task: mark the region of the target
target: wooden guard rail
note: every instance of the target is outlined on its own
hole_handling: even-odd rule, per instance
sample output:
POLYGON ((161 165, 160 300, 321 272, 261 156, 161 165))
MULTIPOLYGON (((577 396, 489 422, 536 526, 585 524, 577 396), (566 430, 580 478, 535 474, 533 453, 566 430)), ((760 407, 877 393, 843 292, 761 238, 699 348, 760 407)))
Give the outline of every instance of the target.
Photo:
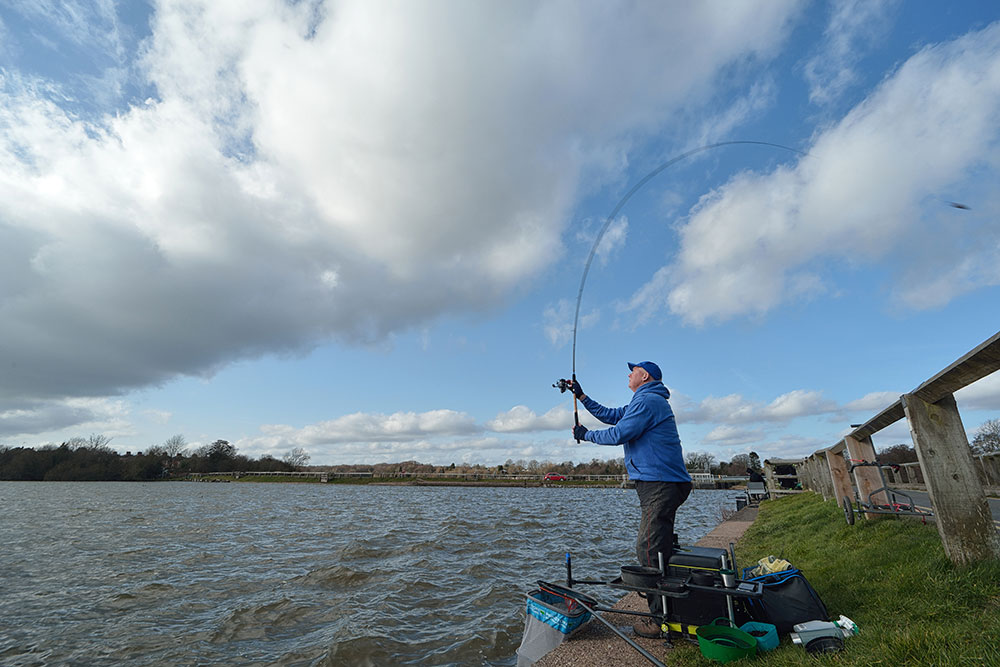
POLYGON ((850 476, 847 459, 874 461, 876 455, 872 440, 872 435, 904 418, 908 420, 921 474, 931 501, 937 527, 947 554, 953 562, 960 564, 1000 558, 1000 535, 995 527, 954 396, 954 392, 1000 370, 1000 331, 992 337, 846 435, 844 439, 803 459, 770 459, 764 463, 771 493, 788 492, 780 487, 783 476, 777 473, 791 465, 802 489, 809 489, 835 499, 839 506, 845 496, 853 500, 855 484, 862 499, 881 486, 878 470, 873 467, 858 467, 850 476))

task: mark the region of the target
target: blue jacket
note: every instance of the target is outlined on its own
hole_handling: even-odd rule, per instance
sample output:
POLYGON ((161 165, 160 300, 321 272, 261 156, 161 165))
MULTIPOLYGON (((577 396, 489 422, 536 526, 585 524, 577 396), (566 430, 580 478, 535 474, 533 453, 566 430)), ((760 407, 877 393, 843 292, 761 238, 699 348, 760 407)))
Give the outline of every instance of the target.
POLYGON ((624 445, 624 456, 627 470, 631 480, 677 482, 690 482, 691 478, 686 469, 674 415, 669 403, 669 390, 659 381, 652 381, 639 386, 627 407, 609 408, 601 405, 588 396, 582 399, 583 406, 596 418, 613 427, 602 430, 590 430, 585 435, 586 440, 602 445, 624 445))

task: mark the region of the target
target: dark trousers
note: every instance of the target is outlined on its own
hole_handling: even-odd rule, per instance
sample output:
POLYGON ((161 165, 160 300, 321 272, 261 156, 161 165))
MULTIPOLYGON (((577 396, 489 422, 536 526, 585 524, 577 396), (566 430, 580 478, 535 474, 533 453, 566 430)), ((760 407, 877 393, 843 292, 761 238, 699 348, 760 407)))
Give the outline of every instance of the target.
MULTIPOLYGON (((636 554, 640 565, 659 568, 658 554, 662 552, 665 566, 672 554, 675 515, 677 510, 690 494, 693 485, 689 482, 636 481, 635 486, 639 497, 642 516, 636 546, 636 554)), ((648 599, 649 610, 653 613, 661 613, 661 597, 651 595, 648 599)))

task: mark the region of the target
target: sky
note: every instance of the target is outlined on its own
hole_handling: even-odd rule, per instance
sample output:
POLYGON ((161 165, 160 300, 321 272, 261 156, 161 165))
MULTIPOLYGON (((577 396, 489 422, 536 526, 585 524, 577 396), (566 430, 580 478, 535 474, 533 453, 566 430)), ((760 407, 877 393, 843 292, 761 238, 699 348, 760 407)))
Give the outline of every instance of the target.
MULTIPOLYGON (((794 458, 828 446, 1000 330, 1000 7, 993 1, 707 2, 190 0, 139 1, 6 0, 0 4, 0 445, 36 447, 100 433, 119 451, 141 451, 179 434, 194 448, 224 438, 251 458, 303 448, 315 464, 417 461, 435 464, 605 460, 622 456, 622 449, 573 442, 573 400, 550 385, 573 372, 574 313, 581 296, 574 368, 585 393, 607 406, 628 404, 627 361, 653 360, 662 367, 685 452, 708 452, 721 461, 753 450, 763 458, 794 458), (668 160, 700 146, 739 140, 780 145, 731 144, 696 153, 661 170, 609 218, 628 190, 668 160), (606 223, 582 292, 583 269, 606 223)), ((1000 373, 957 393, 967 432, 1000 415, 1000 373)), ((905 420, 873 436, 877 448, 911 441, 905 420)))

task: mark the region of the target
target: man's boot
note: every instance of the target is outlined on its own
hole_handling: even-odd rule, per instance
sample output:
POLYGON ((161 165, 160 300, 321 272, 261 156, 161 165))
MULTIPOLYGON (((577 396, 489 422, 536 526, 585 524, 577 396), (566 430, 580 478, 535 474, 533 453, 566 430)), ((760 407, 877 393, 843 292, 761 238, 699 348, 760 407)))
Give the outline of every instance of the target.
POLYGON ((648 638, 659 638, 661 635, 661 624, 650 618, 644 618, 633 625, 633 630, 636 635, 648 638))

